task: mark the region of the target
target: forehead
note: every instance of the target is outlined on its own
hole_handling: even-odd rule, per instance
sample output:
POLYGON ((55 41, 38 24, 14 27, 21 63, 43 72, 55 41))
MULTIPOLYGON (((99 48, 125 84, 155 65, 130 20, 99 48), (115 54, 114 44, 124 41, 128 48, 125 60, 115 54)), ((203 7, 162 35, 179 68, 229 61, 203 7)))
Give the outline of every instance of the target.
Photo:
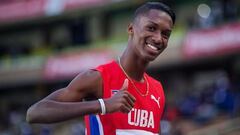
POLYGON ((165 12, 160 10, 152 9, 150 10, 146 13, 138 16, 137 22, 140 24, 150 23, 151 22, 156 24, 159 25, 163 26, 170 29, 173 27, 173 23, 171 18, 170 15, 169 15, 165 12))

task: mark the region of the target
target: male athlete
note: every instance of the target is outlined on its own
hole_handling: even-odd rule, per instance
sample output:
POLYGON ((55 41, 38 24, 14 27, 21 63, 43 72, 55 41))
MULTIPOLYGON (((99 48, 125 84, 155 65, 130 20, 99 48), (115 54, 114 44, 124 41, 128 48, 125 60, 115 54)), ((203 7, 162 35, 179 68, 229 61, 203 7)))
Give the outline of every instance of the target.
POLYGON ((94 69, 90 69, 79 74, 67 87, 57 90, 32 106, 27 110, 27 121, 31 123, 52 123, 67 120, 81 116, 85 117, 87 135, 155 135, 160 133, 160 120, 163 112, 165 100, 163 89, 160 83, 146 74, 145 71, 149 63, 158 57, 166 47, 175 21, 175 14, 170 8, 162 3, 156 2, 149 2, 136 9, 132 22, 128 25, 128 33, 129 37, 127 47, 119 59, 100 66, 94 69))

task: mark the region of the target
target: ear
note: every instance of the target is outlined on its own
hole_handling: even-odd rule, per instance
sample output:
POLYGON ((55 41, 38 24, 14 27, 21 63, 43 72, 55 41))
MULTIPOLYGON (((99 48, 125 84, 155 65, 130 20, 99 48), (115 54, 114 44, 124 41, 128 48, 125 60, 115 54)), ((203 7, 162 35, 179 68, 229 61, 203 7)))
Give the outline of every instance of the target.
POLYGON ((127 30, 129 35, 132 35, 133 33, 133 24, 131 22, 128 26, 128 29, 127 30))

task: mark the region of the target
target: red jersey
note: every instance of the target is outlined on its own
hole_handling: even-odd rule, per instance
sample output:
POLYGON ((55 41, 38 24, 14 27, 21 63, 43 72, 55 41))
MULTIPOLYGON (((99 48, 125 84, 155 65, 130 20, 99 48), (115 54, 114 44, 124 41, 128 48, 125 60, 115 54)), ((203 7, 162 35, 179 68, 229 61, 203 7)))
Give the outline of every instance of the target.
MULTIPOLYGON (((128 86, 128 90, 136 99, 136 101, 133 108, 128 114, 124 113, 118 112, 102 115, 101 114, 97 115, 89 115, 85 116, 86 130, 86 135, 152 135, 159 134, 160 130, 160 120, 164 109, 165 99, 163 89, 161 84, 156 80, 144 73, 145 78, 149 84, 149 94, 146 96, 141 96, 129 80, 128 86)), ((95 69, 100 72, 103 80, 103 98, 109 98, 115 94, 123 85, 124 81, 127 77, 126 76, 118 64, 114 61, 109 63, 98 67, 95 69)), ((139 89, 141 93, 146 94, 146 81, 142 82, 137 82, 139 81, 132 80, 137 88, 139 89)))

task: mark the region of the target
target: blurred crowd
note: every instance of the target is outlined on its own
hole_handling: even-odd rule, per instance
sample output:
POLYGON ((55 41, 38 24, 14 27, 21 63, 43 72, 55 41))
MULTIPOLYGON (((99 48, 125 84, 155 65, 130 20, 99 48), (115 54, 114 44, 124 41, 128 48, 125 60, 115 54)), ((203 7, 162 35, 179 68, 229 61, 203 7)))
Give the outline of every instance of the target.
POLYGON ((220 74, 217 78, 213 84, 209 86, 203 86, 199 89, 192 89, 191 92, 186 93, 185 95, 179 98, 175 99, 173 103, 167 103, 166 110, 162 125, 163 132, 162 130, 163 135, 184 135, 194 130, 219 123, 229 120, 234 119, 240 116, 240 83, 231 83, 229 79, 225 74, 220 74))
MULTIPOLYGON (((191 87, 191 82, 189 82, 189 88, 184 87, 191 90, 181 90, 185 92, 178 96, 168 96, 178 91, 173 88, 165 89, 173 92, 166 92, 166 96, 175 98, 166 102, 165 111, 161 124, 161 135, 186 135, 195 130, 201 129, 210 125, 214 125, 239 118, 240 114, 240 80, 239 76, 233 80, 226 74, 223 72, 219 74, 218 73, 213 82, 207 85, 201 85, 197 87, 191 87)), ((11 29, 7 32, 0 33, 0 60, 6 60, 5 63, 0 61, 0 67, 5 64, 10 62, 5 59, 17 59, 23 56, 33 57, 35 55, 49 56, 56 52, 63 50, 68 50, 65 48, 86 45, 90 45, 91 43, 87 34, 89 33, 87 27, 90 19, 85 16, 83 17, 56 24, 54 23, 45 26, 40 25, 39 27, 33 29, 19 34, 17 29, 17 34, 11 34, 11 29), (27 42, 21 40, 26 38, 27 42), (8 34, 12 36, 5 36, 8 34)), ((19 103, 10 103, 4 100, 4 104, 0 102, 0 135, 83 135, 85 130, 83 119, 81 118, 57 124, 31 125, 26 122, 25 117, 27 109, 31 103, 23 105, 19 103)), ((238 7, 234 0, 210 0, 209 5, 203 4, 199 5, 198 9, 198 13, 189 13, 188 17, 182 19, 187 26, 187 30, 204 29, 239 20, 238 7)), ((113 34, 115 32, 109 32, 111 28, 118 28, 113 25, 115 21, 113 16, 113 22, 108 22, 104 19, 102 20, 104 25, 103 32, 104 36, 113 34)), ((5 97, 8 98, 11 93, 8 89, 0 89, 2 93, 0 94, 1 98, 7 93, 5 97)), ((0 0, 0 4, 11 2, 16 0, 0 0)), ((24 91, 26 94, 33 90, 35 86, 31 86, 28 91, 24 91)), ((46 84, 42 83, 46 89, 42 90, 50 89, 46 84)), ((106 18, 111 17, 110 13, 104 15, 106 18)), ((19 31, 26 29, 20 26, 19 31)), ((181 20, 181 16, 178 16, 179 20, 181 20)), ((180 22, 180 27, 184 27, 180 22)), ((171 83, 169 79, 165 81, 171 83)), ((181 77, 178 81, 181 83, 181 77)), ((92 30, 95 34, 95 29, 92 30)))

